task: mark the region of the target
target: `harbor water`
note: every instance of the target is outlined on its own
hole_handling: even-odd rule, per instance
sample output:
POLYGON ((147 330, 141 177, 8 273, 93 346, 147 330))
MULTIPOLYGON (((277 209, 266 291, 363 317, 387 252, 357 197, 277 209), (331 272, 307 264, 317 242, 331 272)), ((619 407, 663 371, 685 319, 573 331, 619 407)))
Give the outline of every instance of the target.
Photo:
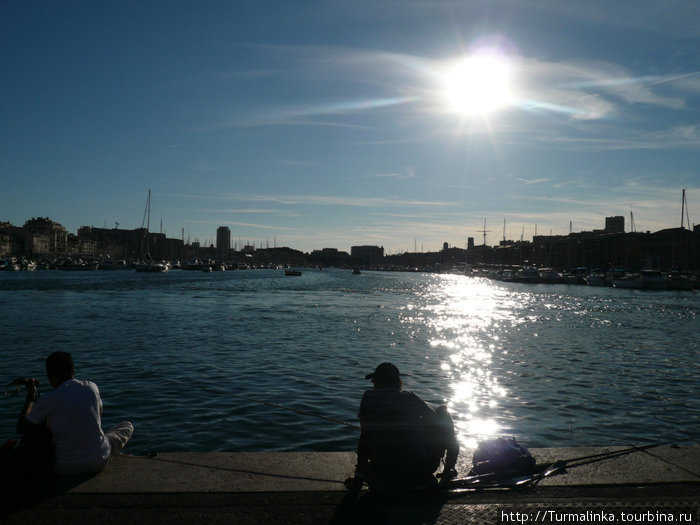
MULTIPOLYGON (((104 402, 103 427, 129 418, 137 429, 126 451, 135 454, 170 451, 346 451, 355 449, 358 435, 356 414, 363 390, 371 386, 363 377, 382 361, 392 361, 405 373, 404 386, 433 404, 447 404, 454 417, 461 442, 468 446, 485 437, 508 434, 530 447, 639 444, 675 440, 700 443, 699 297, 697 292, 651 292, 580 286, 505 283, 459 275, 351 271, 307 269, 298 277, 285 276, 283 269, 218 272, 175 271, 153 274, 126 271, 67 271, 0 272, 0 380, 5 384, 19 376, 35 376, 43 382, 40 391, 49 391, 44 368, 44 358, 56 349, 72 352, 77 376, 97 382, 104 402)), ((23 396, 0 396, 0 439, 11 439, 23 396)))

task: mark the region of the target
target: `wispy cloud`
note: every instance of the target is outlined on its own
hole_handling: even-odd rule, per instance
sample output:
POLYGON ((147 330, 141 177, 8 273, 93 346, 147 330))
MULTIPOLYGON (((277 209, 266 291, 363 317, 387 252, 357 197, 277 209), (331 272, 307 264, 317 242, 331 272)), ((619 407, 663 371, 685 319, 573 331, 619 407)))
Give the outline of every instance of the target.
POLYGON ((352 128, 359 129, 366 128, 366 126, 351 123, 322 120, 317 120, 316 117, 337 116, 376 110, 389 107, 408 104, 417 101, 416 97, 407 97, 378 98, 370 98, 354 100, 341 100, 330 103, 301 105, 262 109, 256 112, 248 112, 243 115, 223 121, 196 126, 194 131, 213 131, 240 128, 268 126, 308 126, 352 128))
POLYGON ((412 168, 406 167, 403 172, 389 173, 382 173, 365 176, 371 178, 375 178, 400 179, 398 180, 407 179, 415 179, 415 174, 412 168))
POLYGON ((307 206, 311 205, 320 206, 339 206, 373 208, 394 207, 449 207, 457 205, 456 201, 410 199, 395 197, 361 197, 318 195, 304 194, 306 195, 246 194, 225 193, 217 194, 184 194, 162 193, 160 196, 186 200, 190 199, 226 202, 272 202, 284 205, 296 206, 300 205, 307 206))
POLYGON ((249 208, 228 208, 224 209, 210 208, 200 208, 202 209, 197 209, 183 210, 186 211, 198 212, 219 213, 223 213, 230 214, 235 213, 246 214, 250 213, 255 214, 279 214, 281 210, 275 209, 249 208))
POLYGON ((345 206, 352 207, 372 208, 381 207, 410 207, 414 206, 425 207, 425 206, 434 207, 454 206, 458 204, 454 201, 444 201, 412 199, 407 199, 383 197, 357 197, 335 196, 307 195, 249 195, 244 198, 254 201, 264 202, 266 201, 289 205, 345 206))
POLYGON ((600 134, 594 137, 568 136, 561 135, 553 136, 543 135, 537 139, 546 147, 566 148, 571 150, 588 151, 641 150, 700 150, 700 125, 682 125, 664 129, 647 131, 616 129, 617 135, 613 136, 609 133, 600 134))
POLYGON ((687 79, 695 74, 643 77, 635 77, 623 66, 607 62, 593 61, 548 62, 535 59, 524 59, 519 69, 519 84, 520 104, 524 109, 547 111, 566 114, 578 119, 601 119, 621 111, 620 104, 644 104, 673 109, 683 109, 685 102, 681 97, 664 95, 656 92, 654 88, 662 84, 687 79))
POLYGON ((287 226, 262 224, 238 222, 234 221, 218 221, 220 220, 213 221, 194 219, 196 220, 185 220, 184 223, 195 224, 199 224, 223 226, 237 226, 249 228, 277 231, 293 230, 294 229, 287 226))
MULTIPOLYGON (((336 96, 335 100, 318 101, 318 90, 308 89, 309 101, 288 101, 286 105, 257 99, 251 104, 242 104, 230 117, 198 126, 195 131, 211 131, 260 126, 314 126, 357 127, 357 123, 338 118, 347 115, 366 114, 389 108, 400 109, 407 118, 416 119, 447 111, 443 81, 446 67, 455 57, 431 57, 357 48, 326 46, 258 46, 258 50, 271 55, 284 65, 269 80, 279 83, 285 82, 285 77, 312 78, 320 90, 328 83, 336 84, 345 80, 349 92, 368 93, 360 98, 336 96)), ((686 101, 680 94, 683 90, 696 89, 697 72, 674 73, 666 75, 636 76, 623 65, 610 62, 586 60, 552 61, 528 57, 512 57, 515 74, 514 106, 531 113, 549 115, 561 115, 574 121, 599 120, 623 114, 627 107, 641 104, 676 110, 684 109, 686 101), (672 85, 677 89, 672 95, 668 88, 672 85)), ((369 139, 369 143, 388 139, 369 139)))
POLYGON ((552 179, 546 178, 541 178, 532 180, 528 179, 520 178, 516 178, 517 181, 522 182, 529 185, 532 184, 539 184, 547 182, 548 182, 552 179))

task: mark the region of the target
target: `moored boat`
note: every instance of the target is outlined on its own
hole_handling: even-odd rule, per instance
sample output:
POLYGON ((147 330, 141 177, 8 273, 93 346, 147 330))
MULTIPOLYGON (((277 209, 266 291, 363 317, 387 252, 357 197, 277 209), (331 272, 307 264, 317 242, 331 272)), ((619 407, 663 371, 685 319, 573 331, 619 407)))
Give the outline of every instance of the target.
POLYGON ((577 275, 570 273, 563 273, 560 279, 560 283, 570 285, 575 285, 579 284, 579 278, 577 275))
POLYGON ((160 273, 169 271, 169 267, 166 263, 158 262, 153 260, 149 260, 149 261, 141 263, 135 265, 135 269, 137 272, 148 273, 160 273))
POLYGON ((18 271, 20 270, 20 266, 15 261, 11 260, 0 260, 0 271, 18 271))
POLYGON ((115 261, 110 259, 106 259, 98 263, 98 270, 123 270, 130 269, 125 260, 119 260, 115 261))
POLYGON ((586 277, 585 281, 588 286, 607 286, 608 282, 606 278, 606 273, 599 271, 593 271, 586 277))
POLYGON ((681 274, 678 272, 672 272, 668 277, 668 289, 675 290, 691 290, 694 288, 695 284, 694 280, 688 276, 681 274))
POLYGON ((542 268, 538 270, 539 274, 539 282, 549 284, 559 284, 563 282, 563 277, 561 273, 557 272, 551 268, 542 268))
POLYGON ((513 279, 514 282, 523 283, 538 283, 540 280, 540 273, 536 268, 532 267, 522 268, 518 270, 513 279))
POLYGON ((613 287, 617 288, 636 289, 640 289, 644 288, 644 281, 639 274, 626 274, 620 278, 613 280, 613 287))
POLYGON ((667 290, 669 285, 668 279, 663 275, 661 271, 655 270, 643 270, 641 273, 641 278, 644 282, 644 289, 649 290, 667 290))
POLYGON ((56 266, 56 269, 60 270, 69 271, 88 271, 97 270, 98 266, 98 263, 76 262, 67 262, 56 266))

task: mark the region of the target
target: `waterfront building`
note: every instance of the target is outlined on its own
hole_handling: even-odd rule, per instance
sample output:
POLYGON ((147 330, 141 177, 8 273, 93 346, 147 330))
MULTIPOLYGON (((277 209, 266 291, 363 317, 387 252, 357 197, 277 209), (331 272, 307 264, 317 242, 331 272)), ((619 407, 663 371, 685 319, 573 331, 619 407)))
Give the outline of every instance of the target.
POLYGON ((625 229, 625 221, 624 216, 614 216, 612 217, 606 217, 605 222, 605 232, 612 233, 624 233, 625 229))
POLYGON ((368 266, 376 264, 380 264, 384 256, 384 248, 377 246, 355 246, 351 247, 351 255, 357 264, 368 266))
POLYGON ((25 222, 23 229, 31 234, 31 240, 29 248, 30 252, 38 255, 59 254, 63 254, 68 253, 68 233, 65 227, 58 223, 50 220, 48 217, 37 217, 25 222))
POLYGON ((32 235, 31 233, 13 225, 8 222, 0 223, 0 257, 21 256, 31 254, 32 242, 32 235))
POLYGON ((6 224, 9 225, 9 223, 0 223, 0 257, 7 257, 12 253, 11 248, 11 237, 9 232, 6 228, 6 224))
POLYGON ((96 255, 111 258, 115 260, 125 259, 138 259, 142 258, 145 247, 146 235, 146 229, 142 228, 130 230, 114 228, 110 229, 104 228, 95 228, 91 226, 84 226, 78 229, 78 239, 84 242, 91 241, 95 243, 94 251, 96 255))
POLYGON ((324 249, 312 251, 309 257, 310 263, 324 267, 340 267, 350 265, 350 254, 344 251, 340 251, 336 248, 322 248, 324 249))
POLYGON ((229 228, 225 226, 221 226, 217 229, 216 252, 216 260, 219 261, 224 261, 224 262, 228 260, 231 246, 231 233, 229 228))
POLYGON ((217 228, 217 245, 201 246, 198 241, 186 245, 183 239, 169 239, 162 233, 150 233, 146 227, 130 230, 81 227, 77 236, 69 233, 62 225, 43 217, 33 218, 20 228, 6 222, 0 223, 0 258, 19 257, 56 258, 64 256, 78 256, 86 258, 143 259, 149 255, 155 259, 172 260, 216 259, 222 261, 261 265, 288 264, 301 267, 309 263, 325 267, 358 265, 366 267, 405 268, 432 270, 462 267, 466 265, 530 266, 551 268, 562 271, 584 266, 590 268, 616 268, 628 271, 655 269, 666 271, 700 272, 700 226, 663 229, 656 232, 625 232, 623 216, 605 217, 605 229, 559 235, 537 235, 531 241, 501 240, 498 246, 476 245, 472 236, 467 239, 467 249, 452 247, 446 241, 439 252, 407 253, 385 257, 384 248, 379 246, 352 246, 350 255, 335 248, 325 248, 308 254, 289 248, 256 248, 251 242, 242 247, 240 252, 231 250, 230 230, 224 226, 217 228))

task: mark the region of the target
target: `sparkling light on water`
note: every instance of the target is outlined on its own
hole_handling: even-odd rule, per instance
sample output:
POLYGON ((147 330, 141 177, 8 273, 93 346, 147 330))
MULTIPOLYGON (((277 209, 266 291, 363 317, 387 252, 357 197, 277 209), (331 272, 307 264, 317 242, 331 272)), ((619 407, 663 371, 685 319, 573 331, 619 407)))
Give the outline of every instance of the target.
MULTIPOLYGON (((264 270, 241 272, 172 272, 150 275, 131 272, 0 272, 0 335, 0 380, 7 382, 21 375, 33 375, 45 382, 43 359, 55 348, 72 351, 79 376, 96 381, 104 397, 106 426, 130 418, 137 428, 128 450, 135 454, 151 451, 353 450, 359 436, 354 428, 313 417, 314 413, 354 424, 363 391, 371 386, 364 376, 381 361, 393 361, 407 375, 403 384, 432 404, 447 404, 455 420, 461 443, 471 445, 481 438, 499 434, 512 435, 527 446, 617 445, 681 439, 697 440, 700 423, 697 321, 700 294, 609 289, 580 286, 505 284, 468 276, 384 272, 304 271, 302 277, 286 278, 283 271, 264 270), (313 414, 304 416, 254 401, 266 401, 313 414)), ((11 438, 21 399, 2 396, 0 427, 11 438)))
POLYGON ((499 381, 498 375, 492 370, 494 353, 503 353, 499 334, 504 323, 513 325, 516 320, 512 318, 511 298, 497 292, 489 281, 482 279, 468 279, 457 276, 443 276, 431 292, 435 300, 430 306, 429 321, 435 335, 430 341, 430 346, 446 355, 441 365, 452 391, 447 405, 454 418, 460 441, 465 445, 474 447, 478 440, 500 434, 507 429, 492 416, 500 405, 500 400, 508 393, 499 381))

